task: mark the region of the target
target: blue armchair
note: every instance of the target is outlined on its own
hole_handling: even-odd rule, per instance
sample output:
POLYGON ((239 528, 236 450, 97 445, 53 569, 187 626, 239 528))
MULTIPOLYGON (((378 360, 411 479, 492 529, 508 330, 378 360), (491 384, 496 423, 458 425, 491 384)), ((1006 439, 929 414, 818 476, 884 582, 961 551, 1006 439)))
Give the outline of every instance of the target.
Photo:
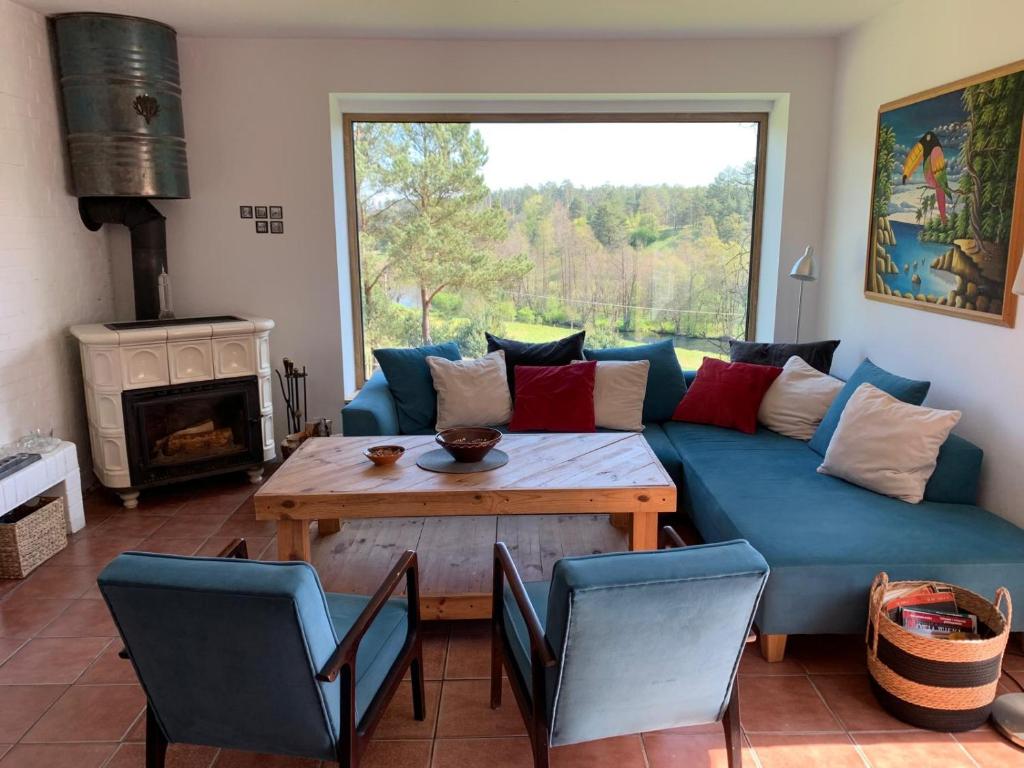
POLYGON ((181 557, 146 553, 125 553, 112 560, 97 581, 124 642, 123 657, 130 659, 147 696, 146 768, 163 768, 168 743, 185 743, 335 761, 345 768, 357 767, 367 741, 406 670, 411 670, 414 716, 424 719, 424 688, 418 605, 416 554, 406 551, 373 597, 324 593, 314 569, 305 562, 271 563, 246 561, 244 541, 238 541, 218 558, 181 557), (390 597, 403 580, 407 587, 407 600, 390 597))
MULTIPOLYGON (((729 768, 741 766, 740 722, 736 675, 740 659, 769 570, 764 558, 744 540, 654 552, 623 553, 562 559, 555 564, 550 582, 522 582, 504 543, 496 543, 493 599, 491 707, 501 706, 501 666, 505 668, 532 742, 535 768, 548 768, 548 748, 633 733, 721 721, 725 729, 729 768)), ((665 533, 673 544, 683 543, 670 527, 665 533)))

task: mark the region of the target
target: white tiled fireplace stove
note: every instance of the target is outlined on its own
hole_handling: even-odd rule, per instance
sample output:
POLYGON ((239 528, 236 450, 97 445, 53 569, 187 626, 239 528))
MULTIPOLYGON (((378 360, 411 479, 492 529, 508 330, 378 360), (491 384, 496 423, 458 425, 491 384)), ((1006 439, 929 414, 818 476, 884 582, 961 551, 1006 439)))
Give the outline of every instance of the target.
POLYGON ((82 325, 70 329, 80 346, 94 472, 102 484, 117 491, 128 509, 137 506, 140 489, 157 485, 234 470, 246 470, 252 483, 261 481, 263 461, 275 458, 272 394, 272 371, 269 343, 273 320, 254 317, 235 316, 219 318, 82 325))

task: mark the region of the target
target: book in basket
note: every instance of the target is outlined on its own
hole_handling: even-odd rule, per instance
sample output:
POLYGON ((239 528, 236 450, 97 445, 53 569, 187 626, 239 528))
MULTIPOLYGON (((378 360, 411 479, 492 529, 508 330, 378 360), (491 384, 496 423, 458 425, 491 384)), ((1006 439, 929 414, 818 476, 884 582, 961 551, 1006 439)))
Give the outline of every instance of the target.
POLYGON ((923 636, 947 638, 951 635, 962 636, 978 636, 977 632, 978 626, 977 617, 972 614, 952 614, 912 608, 901 608, 902 625, 909 631, 923 636))

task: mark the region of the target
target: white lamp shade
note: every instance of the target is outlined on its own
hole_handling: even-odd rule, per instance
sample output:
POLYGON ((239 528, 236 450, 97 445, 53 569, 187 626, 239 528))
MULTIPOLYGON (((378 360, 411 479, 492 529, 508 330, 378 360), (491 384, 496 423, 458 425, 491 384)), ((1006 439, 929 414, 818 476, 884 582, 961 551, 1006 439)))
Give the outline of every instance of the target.
POLYGON ((804 253, 794 264, 790 273, 790 277, 803 281, 812 281, 816 280, 816 267, 813 255, 813 247, 807 246, 804 253))

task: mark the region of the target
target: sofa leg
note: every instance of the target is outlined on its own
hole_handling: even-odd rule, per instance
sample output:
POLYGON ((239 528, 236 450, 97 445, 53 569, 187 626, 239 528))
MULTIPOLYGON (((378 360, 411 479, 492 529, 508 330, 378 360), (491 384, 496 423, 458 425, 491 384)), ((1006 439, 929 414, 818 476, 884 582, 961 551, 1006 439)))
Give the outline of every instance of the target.
POLYGON ((785 648, 787 639, 787 635, 783 634, 760 634, 760 647, 763 658, 770 663, 775 663, 783 661, 785 653, 785 648))
POLYGON ((318 520, 318 534, 321 536, 337 533, 341 530, 341 519, 333 518, 335 519, 322 519, 318 520))
POLYGON ((609 515, 609 521, 612 526, 627 533, 631 531, 632 521, 632 516, 627 513, 617 513, 609 515))

